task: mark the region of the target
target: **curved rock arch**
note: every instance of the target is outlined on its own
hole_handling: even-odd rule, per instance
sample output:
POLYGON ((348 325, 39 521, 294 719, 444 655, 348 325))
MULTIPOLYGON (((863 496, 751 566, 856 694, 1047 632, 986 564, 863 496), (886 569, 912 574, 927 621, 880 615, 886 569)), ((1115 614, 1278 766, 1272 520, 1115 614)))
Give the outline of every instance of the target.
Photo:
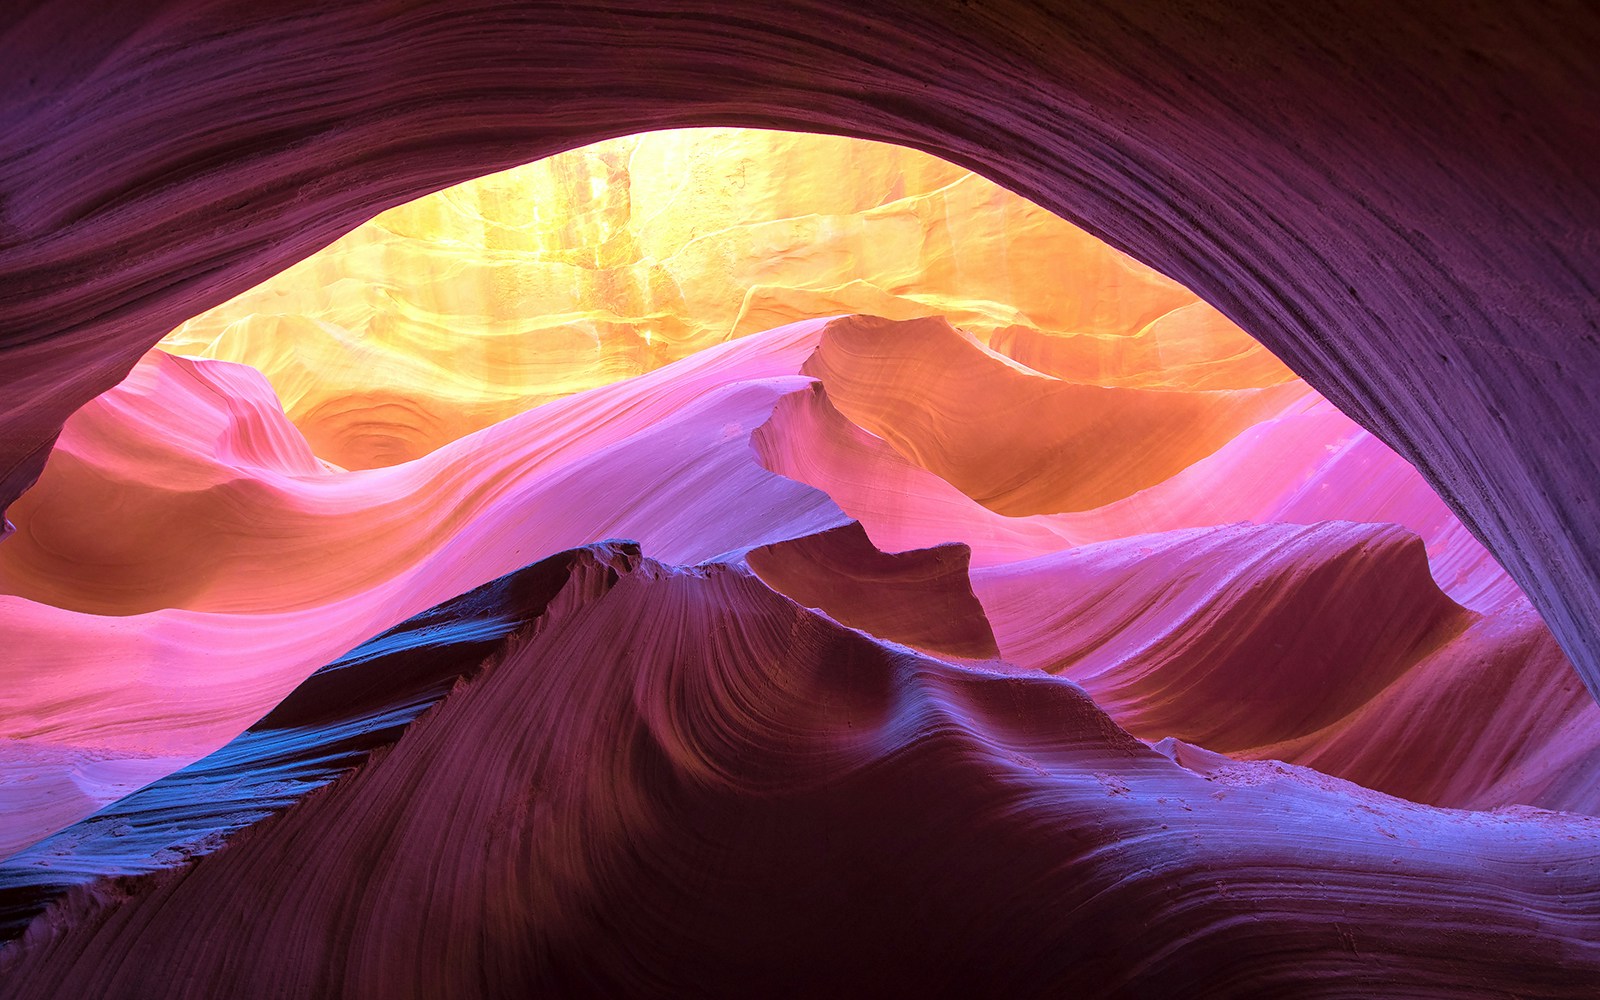
POLYGON ((114 382, 171 327, 314 251, 380 210, 449 184, 605 137, 657 128, 722 124, 837 132, 914 146, 984 173, 1191 286, 1419 467, 1532 596, 1593 692, 1600 689, 1600 404, 1600 186, 1593 181, 1600 147, 1600 18, 1581 2, 1386 4, 1365 0, 1303 5, 1274 0, 1055 4, 1008 0, 544 2, 171 0, 133 6, 47 0, 10 6, 0 20, 0 374, 0 505, 32 483, 65 416, 114 382))

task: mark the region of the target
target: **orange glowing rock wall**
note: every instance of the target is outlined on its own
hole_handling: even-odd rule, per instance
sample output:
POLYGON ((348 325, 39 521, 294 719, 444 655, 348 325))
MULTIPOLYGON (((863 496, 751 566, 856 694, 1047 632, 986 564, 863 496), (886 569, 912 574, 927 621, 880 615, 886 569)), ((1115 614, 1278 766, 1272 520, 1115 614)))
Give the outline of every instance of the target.
POLYGON ((1217 390, 1269 386, 1294 378, 1275 358, 1189 291, 1031 203, 967 171, 912 149, 827 136, 740 129, 698 129, 650 133, 606 141, 473 181, 383 213, 326 249, 173 331, 160 345, 168 352, 249 363, 263 372, 319 457, 350 470, 397 464, 545 401, 657 368, 715 343, 803 319, 858 312, 899 319, 937 314, 1042 372, 1103 385, 1217 390))

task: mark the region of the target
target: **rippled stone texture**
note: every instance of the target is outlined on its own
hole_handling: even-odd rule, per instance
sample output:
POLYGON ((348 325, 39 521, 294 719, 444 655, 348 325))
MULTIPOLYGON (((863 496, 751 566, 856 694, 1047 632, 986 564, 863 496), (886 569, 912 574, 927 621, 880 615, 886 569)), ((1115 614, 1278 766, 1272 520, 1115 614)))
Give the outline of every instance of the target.
POLYGON ((797 373, 822 327, 812 321, 712 349, 657 372, 545 405, 403 466, 349 474, 319 468, 281 410, 260 405, 271 396, 259 375, 234 364, 150 355, 126 383, 76 416, 44 481, 23 529, 0 549, 6 596, 0 596, 0 627, 10 640, 0 692, 1 850, 23 846, 151 779, 215 749, 261 716, 317 666, 412 614, 551 552, 609 537, 634 537, 666 559, 687 564, 841 525, 849 519, 822 492, 762 468, 747 441, 786 393, 807 384, 797 373), (98 523, 83 517, 74 497, 117 496, 98 523))
MULTIPOLYGON (((361 993, 755 992, 785 969, 797 993, 856 989, 1241 995, 1595 994, 1594 821, 1525 807, 1594 810, 1595 712, 1522 597, 1394 456, 1321 402, 1296 395, 1180 455, 1169 479, 1119 473, 1086 497, 995 511, 994 476, 949 429, 863 406, 849 365, 809 366, 830 333, 813 324, 703 359, 723 372, 565 400, 460 440, 487 446, 346 477, 316 460, 255 377, 227 366, 154 359, 63 438, 5 558, 4 831, 9 847, 60 834, 107 799, 229 742, 343 649, 496 573, 611 532, 641 533, 644 558, 581 577, 562 606, 355 770, 247 828, 179 841, 155 872, 112 858, 4 952, 0 991, 47 996, 164 990, 361 993), (1220 758, 1213 749, 1302 762, 1446 809, 1398 802, 1286 764, 1220 758), (1323 524, 1342 485, 1361 513, 1402 525, 1323 524), (815 582, 843 560, 866 597, 842 600, 815 582), (590 402, 614 419, 590 436, 571 424, 590 402), (1048 587, 1068 592, 1040 614, 1017 609, 1048 587), (1004 662, 965 663, 987 649, 974 601, 1004 662), (910 649, 962 650, 961 664, 910 649)), ((978 168, 1190 284, 1427 473, 1526 586, 1592 683, 1600 571, 1592 385, 1599 365, 1594 271, 1597 17, 1583 6, 1280 4, 817 3, 279 5, 171 2, 126 9, 26 3, 1 14, 0 223, 0 498, 23 493, 67 414, 113 384, 169 329, 413 194, 595 138, 662 124, 798 125, 905 141, 978 168)), ((1177 392, 1256 393, 1194 358, 1202 322, 1139 341, 1068 346, 1011 323, 986 337, 1039 371, 1140 393, 1152 344, 1180 359, 1168 386, 1177 392)), ((372 465, 423 447, 337 411, 372 465)))
MULTIPOLYGON (((1177 744, 1159 753, 1122 732, 1077 686, 1054 677, 956 665, 878 642, 788 600, 733 564, 671 568, 615 546, 572 554, 469 598, 473 617, 489 616, 496 633, 466 651, 447 634, 430 648, 413 626, 395 633, 417 676, 462 676, 427 712, 383 736, 388 746, 226 840, 199 840, 192 863, 167 862, 137 878, 85 883, 0 956, 6 996, 414 996, 862 994, 1159 995, 1589 996, 1600 974, 1600 873, 1593 850, 1600 820, 1531 811, 1485 814, 1426 809, 1280 763, 1240 764, 1177 744)), ((363 691, 376 661, 361 651, 306 683, 341 688, 291 696, 287 719, 314 706, 324 718, 290 733, 313 747, 386 700, 363 691)), ((246 784, 276 765, 246 752, 261 738, 251 732, 217 756, 240 764, 246 784)), ((131 826, 160 819, 161 794, 143 794, 118 819, 131 826)), ((219 824, 215 814, 188 815, 167 837, 186 842, 219 824)), ((77 863, 96 862, 92 825, 77 863)), ((0 879, 26 880, 14 864, 0 879)))
POLYGON ((655 128, 730 123, 839 132, 914 145, 981 171, 1189 285, 1422 469, 1532 596, 1593 688, 1599 688, 1600 514, 1592 390, 1600 364, 1593 233, 1600 222, 1600 191, 1590 181, 1600 126, 1588 109, 1600 102, 1600 20, 1586 4, 1374 3, 1125 4, 942 0, 872 4, 676 0, 654 5, 448 3, 305 5, 176 0, 118 8, 62 0, 10 6, 3 17, 0 142, 0 497, 15 498, 37 475, 65 416, 115 383, 166 332, 393 206, 440 187, 597 139, 655 128))
MULTIPOLYGON (((319 462, 253 369, 152 352, 124 384, 75 415, 0 558, 0 616, 14 640, 4 697, 5 859, 0 865, 0 996, 512 995, 666 993, 994 991, 1018 994, 1349 994, 1587 996, 1600 981, 1600 822, 1600 714, 1521 595, 1405 463, 1295 382, 1279 386, 1255 424, 1219 446, 1205 420, 1168 431, 1201 457, 1172 477, 1091 510, 1006 517, 930 470, 981 471, 964 439, 919 431, 942 404, 995 377, 1082 388, 1008 363, 940 321, 850 317, 803 322, 716 346, 642 376, 544 404, 397 467, 348 473, 319 462), (830 403, 867 385, 917 404, 870 409, 874 435, 830 403), (531 561, 536 565, 431 609, 434 602, 531 561), (1325 520, 1336 509, 1414 526, 1325 520), (609 535, 640 539, 559 553, 609 535), (1271 458, 1267 476, 1230 476, 1271 458)), ((1004 452, 1038 436, 1012 407, 969 412, 970 432, 1004 452)), ((1228 408, 1241 390, 1167 390, 1228 408)))
MULTIPOLYGON (((0 549, 0 619, 14 639, 4 690, 5 846, 21 847, 220 745, 261 716, 320 663, 422 608, 557 550, 609 537, 634 537, 665 561, 687 566, 743 553, 766 582, 845 624, 940 655, 1006 658, 1083 680, 1129 730, 1151 739, 1172 735, 1250 755, 1322 762, 1329 771, 1435 804, 1492 807, 1516 803, 1590 811, 1600 755, 1600 719, 1522 596, 1403 461, 1301 387, 1281 398, 1280 411, 1168 480, 1087 512, 1004 517, 913 461, 830 405, 830 383, 877 371, 890 397, 922 381, 960 399, 980 346, 939 325, 956 349, 932 353, 921 366, 889 366, 930 324, 851 317, 800 323, 715 347, 652 373, 546 404, 401 466, 352 474, 319 465, 258 374, 234 364, 150 355, 124 384, 73 417, 44 479, 18 506, 22 529, 0 549), (1334 517, 1405 525, 1239 529, 1239 520, 1313 526, 1334 517), (1390 737, 1418 747, 1402 766, 1383 749, 1390 737), (1545 683, 1495 691, 1519 671, 1545 683), (934 630, 916 616, 941 608, 934 630), (1257 700, 1236 695, 1249 678, 1257 700)), ((1035 425, 995 407, 973 428, 1002 452, 1030 441, 1035 425)), ((955 466, 971 451, 950 450, 931 464, 955 466)), ((1191 423, 1172 434, 1196 442, 1207 427, 1191 423)), ((914 426, 926 413, 917 407, 898 415, 914 426)))

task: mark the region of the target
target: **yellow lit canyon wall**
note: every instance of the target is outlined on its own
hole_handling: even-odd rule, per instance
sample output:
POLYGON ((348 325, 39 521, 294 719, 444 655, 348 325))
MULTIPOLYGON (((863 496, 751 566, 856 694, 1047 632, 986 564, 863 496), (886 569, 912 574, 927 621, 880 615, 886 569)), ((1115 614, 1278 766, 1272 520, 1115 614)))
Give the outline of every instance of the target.
POLYGON ((386 212, 314 256, 175 330, 160 346, 168 352, 243 362, 262 370, 319 458, 352 470, 397 464, 546 401, 660 367, 710 345, 800 319, 858 312, 900 319, 937 314, 1033 369, 1076 382, 1144 388, 1229 389, 1275 385, 1294 377, 1275 358, 1187 290, 1029 202, 953 165, 905 148, 825 136, 738 129, 696 129, 638 135, 603 142, 464 184, 386 212))

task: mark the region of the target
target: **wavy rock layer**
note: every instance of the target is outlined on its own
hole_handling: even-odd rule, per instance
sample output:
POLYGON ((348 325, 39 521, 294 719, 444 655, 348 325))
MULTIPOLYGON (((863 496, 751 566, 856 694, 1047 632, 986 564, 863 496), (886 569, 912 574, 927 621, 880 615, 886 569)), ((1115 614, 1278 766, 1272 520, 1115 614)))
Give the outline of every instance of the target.
POLYGON ((1312 525, 1239 525, 1128 538, 974 572, 972 581, 1007 660, 1073 678, 1133 734, 1152 741, 1173 737, 1237 756, 1292 761, 1411 800, 1463 808, 1491 808, 1514 802, 1592 814, 1600 811, 1600 716, 1581 685, 1563 675, 1558 650, 1523 599, 1480 614, 1457 606, 1431 584, 1420 539, 1394 526, 1325 522, 1312 525), (1522 688, 1509 680, 1516 673, 1540 680, 1522 688))
POLYGON ((1166 480, 1309 392, 1298 380, 1274 389, 1190 391, 1086 385, 1038 375, 989 351, 939 317, 900 322, 858 317, 830 326, 830 334, 802 370, 823 383, 835 405, 857 425, 883 439, 910 460, 997 512, 1011 517, 1085 510, 1103 506, 1166 480))
MULTIPOLYGON (((1028 414, 1083 386, 1024 367, 938 321, 847 317, 798 323, 714 347, 633 379, 552 401, 394 467, 348 472, 318 460, 258 372, 232 363, 150 354, 123 384, 74 416, 0 555, 0 615, 15 640, 3 674, 0 996, 393 996, 946 994, 1262 996, 1591 996, 1600 984, 1600 842, 1600 713, 1521 594, 1403 461, 1302 386, 1109 390, 1123 409, 1216 411, 1167 432, 1180 469, 1120 483, 1103 507, 1014 517, 992 510, 993 455, 1041 438, 1028 414), (1020 405, 960 410, 979 385, 1020 405)), ((1080 455, 1058 440, 1047 468, 1098 468, 1106 457, 1091 433, 1080 455)))
POLYGON ((152 353, 123 385, 87 408, 58 446, 48 477, 18 505, 18 532, 0 552, 5 590, 41 603, 99 614, 130 615, 170 608, 230 613, 290 612, 365 594, 399 575, 455 591, 515 567, 506 563, 620 533, 648 540, 667 558, 692 563, 753 541, 785 538, 785 521, 799 517, 806 530, 844 521, 824 495, 762 469, 740 444, 785 393, 805 383, 795 375, 822 325, 808 322, 716 349, 659 372, 548 405, 459 441, 405 466, 346 474, 319 464, 257 373, 241 366, 152 353), (605 503, 580 503, 580 495, 603 496, 605 503), (439 548, 455 538, 465 551, 439 548))
POLYGON ((342 474, 318 466, 258 375, 238 366, 151 355, 128 382, 74 419, 46 476, 21 506, 18 534, 0 548, 0 625, 10 641, 0 688, 0 791, 15 808, 0 814, 0 850, 21 847, 163 773, 215 749, 261 716, 317 666, 424 608, 553 552, 608 537, 633 537, 676 562, 690 563, 843 525, 848 519, 825 494, 762 468, 747 441, 785 394, 806 383, 797 373, 822 326, 811 322, 719 347, 656 373, 543 406, 402 467, 342 474), (86 517, 96 498, 110 498, 99 521, 86 517))
POLYGON ((16 938, 34 918, 76 886, 93 886, 97 880, 169 870, 218 849, 229 835, 256 823, 353 770, 374 753, 391 748, 410 723, 451 691, 509 634, 536 621, 575 573, 592 572, 598 565, 633 558, 638 550, 609 546, 548 560, 483 586, 410 619, 318 670, 260 720, 217 752, 122 799, 83 822, 44 839, 0 863, 0 938, 16 938))
POLYGON ((859 523, 852 522, 831 531, 754 549, 746 554, 746 563, 763 582, 802 605, 822 611, 840 623, 939 656, 987 660, 998 658, 999 651, 984 608, 973 592, 968 575, 970 548, 960 543, 894 554, 876 550, 859 523))
MULTIPOLYGON (((18 506, 19 532, 0 549, 0 617, 14 642, 5 667, 1 849, 18 850, 217 748, 261 717, 317 666, 433 603, 556 551, 606 537, 635 537, 678 565, 741 554, 766 583, 852 628, 943 657, 1008 659, 1081 679, 1134 734, 1301 762, 1417 800, 1453 806, 1531 805, 1593 811, 1600 715, 1561 674, 1563 659, 1519 593, 1404 462, 1302 389, 1276 414, 1166 482, 1092 512, 1011 518, 993 512, 838 413, 825 382, 796 375, 826 356, 881 369, 864 344, 901 351, 905 332, 878 320, 798 323, 709 350, 652 374, 548 404, 399 467, 345 474, 316 461, 259 376, 236 365, 151 355, 124 384, 73 418, 41 483, 18 506), (1403 522, 1421 541, 1393 527, 1316 525, 1334 516, 1403 522), (1418 751, 1402 761, 1384 753, 1388 732, 1418 751), (1493 691, 1521 670, 1549 685, 1493 691), (1106 643, 1107 654, 1079 665, 1087 635, 1106 643), (1243 520, 1311 525, 1202 530, 1243 520), (1255 702, 1232 693, 1264 670, 1255 702)), ((1000 450, 1032 428, 997 409, 979 428, 1000 450)), ((948 387, 980 346, 955 337, 948 387)))
MULTIPOLYGON (((983 473, 1017 474, 995 460, 1013 449, 1038 455, 1038 430, 1027 407, 974 408, 967 398, 974 368, 998 363, 990 353, 938 323, 919 324, 942 339, 942 351, 923 353, 917 366, 895 364, 908 345, 900 330, 869 320, 845 318, 828 325, 855 351, 825 350, 806 362, 806 370, 822 375, 815 389, 783 399, 752 441, 768 468, 826 491, 886 550, 920 548, 957 538, 971 546, 977 566, 1012 562, 1068 547, 1170 529, 1245 521, 1305 523, 1334 519, 1400 523, 1423 537, 1435 578, 1455 600, 1485 610, 1521 596, 1502 570, 1408 464, 1314 394, 1285 385, 1278 409, 1206 456, 1209 427, 1168 428, 1163 448, 1205 455, 1169 479, 1095 509, 1070 515, 1000 516, 916 461, 914 448, 895 448, 890 441, 907 439, 927 441, 928 464, 957 469, 953 477, 984 484, 983 473), (837 375, 845 371, 843 391, 865 397, 865 383, 842 367, 829 371, 818 360, 829 354, 849 365, 866 364, 878 373, 872 387, 903 405, 873 408, 885 438, 867 431, 840 413, 832 399, 837 375), (945 406, 964 413, 968 421, 947 451, 934 419, 945 406)), ((1063 460, 1027 470, 1044 490, 1073 488, 1077 468, 1063 460)), ((1079 442, 1079 458, 1092 464, 1110 458, 1137 470, 1136 457, 1089 439, 1079 442)), ((1042 380, 1006 370, 1007 399, 1019 392, 1010 379, 1027 387, 1042 380)), ((1038 395, 1063 388, 1046 384, 1038 395)))
POLYGON ((362 2, 329 6, 176 0, 117 7, 65 0, 9 6, 1 20, 0 127, 0 498, 10 501, 36 478, 65 417, 120 380, 165 333, 392 207, 432 190, 596 139, 668 126, 738 124, 844 133, 916 146, 978 170, 1193 288, 1421 469, 1531 595, 1594 690, 1600 690, 1600 507, 1591 498, 1600 475, 1592 393, 1600 363, 1593 234, 1600 225, 1600 189, 1590 182, 1600 126, 1588 110, 1600 102, 1600 19, 1583 3, 1279 3, 1168 5, 905 2, 671 0, 645 8, 594 3, 362 2))
MULTIPOLYGON (((480 597, 500 621, 523 621, 481 661, 449 640, 413 651, 430 673, 465 675, 428 713, 407 723, 389 748, 226 839, 227 848, 138 878, 88 883, 49 912, 3 955, 5 996, 268 996, 309 993, 351 996, 712 995, 881 991, 907 993, 1457 996, 1469 991, 1583 997, 1600 981, 1600 822, 1533 812, 1474 814, 1425 809, 1281 764, 1235 764, 1175 746, 1176 762, 1126 735, 1076 685, 1045 675, 1017 676, 961 667, 881 644, 779 596, 733 565, 677 569, 615 551, 569 557, 570 580, 552 601, 547 577, 480 597)), ((358 716, 366 701, 312 698, 358 716)), ((335 685, 359 660, 308 681, 335 685)))

